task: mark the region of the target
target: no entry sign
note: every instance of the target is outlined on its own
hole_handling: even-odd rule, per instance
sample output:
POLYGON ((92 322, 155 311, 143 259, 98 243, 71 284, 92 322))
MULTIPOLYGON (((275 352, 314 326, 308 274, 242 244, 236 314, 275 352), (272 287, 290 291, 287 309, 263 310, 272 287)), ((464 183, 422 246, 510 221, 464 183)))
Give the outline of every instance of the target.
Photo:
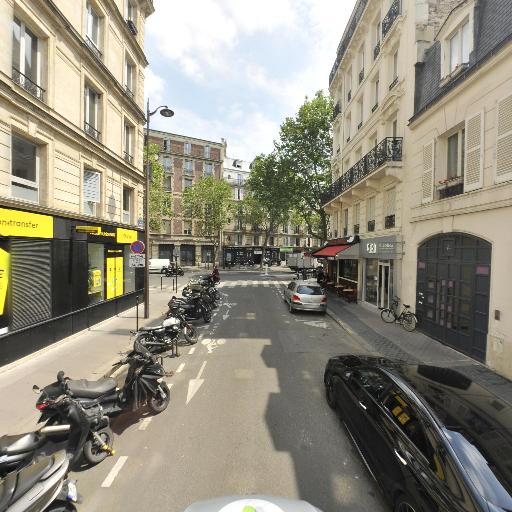
POLYGON ((140 254, 144 253, 145 249, 145 246, 143 242, 138 240, 131 243, 130 248, 131 252, 135 254, 140 254))

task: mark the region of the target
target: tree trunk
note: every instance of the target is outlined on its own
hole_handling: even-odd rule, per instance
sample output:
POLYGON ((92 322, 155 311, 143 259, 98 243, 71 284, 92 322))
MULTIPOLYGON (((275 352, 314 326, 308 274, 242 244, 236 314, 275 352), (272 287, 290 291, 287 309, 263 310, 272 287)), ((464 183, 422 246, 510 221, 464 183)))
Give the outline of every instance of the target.
POLYGON ((260 265, 260 270, 262 270, 265 256, 265 253, 267 246, 269 236, 269 232, 268 229, 265 233, 264 241, 262 249, 262 255, 260 265))

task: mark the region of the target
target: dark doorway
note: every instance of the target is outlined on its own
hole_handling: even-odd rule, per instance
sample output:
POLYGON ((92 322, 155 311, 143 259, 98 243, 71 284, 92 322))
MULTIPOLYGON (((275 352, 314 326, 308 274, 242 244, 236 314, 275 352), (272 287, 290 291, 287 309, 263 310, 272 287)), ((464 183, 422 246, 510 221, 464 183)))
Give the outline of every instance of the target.
POLYGON ((195 266, 195 245, 181 245, 180 250, 180 264, 183 266, 195 266))
POLYGON ((158 248, 159 254, 159 258, 162 259, 173 259, 173 256, 174 244, 159 244, 158 248))
POLYGON ((203 245, 201 248, 201 255, 202 253, 201 259, 202 263, 213 263, 214 250, 214 246, 212 245, 203 245))
POLYGON ((448 233, 433 237, 421 244, 418 250, 417 277, 417 294, 416 311, 419 322, 418 327, 429 335, 466 354, 480 361, 485 361, 489 314, 489 303, 492 247, 490 243, 474 236, 458 233, 448 233))

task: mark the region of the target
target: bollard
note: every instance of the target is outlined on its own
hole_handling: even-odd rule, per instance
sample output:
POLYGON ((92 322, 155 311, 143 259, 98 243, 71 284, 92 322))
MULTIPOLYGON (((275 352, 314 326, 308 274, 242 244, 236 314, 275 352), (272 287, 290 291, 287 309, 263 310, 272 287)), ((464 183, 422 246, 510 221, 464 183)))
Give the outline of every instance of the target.
POLYGON ((163 288, 163 279, 164 275, 161 275, 161 291, 163 288))
POLYGON ((140 330, 139 329, 139 296, 136 296, 136 331, 140 330))

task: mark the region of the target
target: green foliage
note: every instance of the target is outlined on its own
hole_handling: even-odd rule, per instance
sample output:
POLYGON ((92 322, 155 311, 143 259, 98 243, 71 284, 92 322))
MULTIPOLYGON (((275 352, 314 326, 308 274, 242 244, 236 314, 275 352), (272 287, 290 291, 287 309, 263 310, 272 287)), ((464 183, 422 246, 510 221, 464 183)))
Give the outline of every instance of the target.
POLYGON ((319 90, 311 101, 306 98, 295 118, 287 118, 281 126, 279 140, 276 144, 276 152, 281 175, 287 175, 286 183, 293 198, 293 206, 295 211, 300 217, 314 236, 323 240, 327 240, 328 224, 328 218, 322 207, 321 197, 331 183, 330 159, 332 148, 332 135, 331 124, 333 112, 332 99, 319 90))
POLYGON ((159 148, 157 144, 150 144, 149 151, 145 151, 145 165, 149 156, 150 168, 150 190, 149 215, 150 231, 157 232, 162 232, 162 217, 170 218, 173 216, 172 201, 172 194, 166 191, 164 185, 165 173, 163 167, 158 160, 159 148))

